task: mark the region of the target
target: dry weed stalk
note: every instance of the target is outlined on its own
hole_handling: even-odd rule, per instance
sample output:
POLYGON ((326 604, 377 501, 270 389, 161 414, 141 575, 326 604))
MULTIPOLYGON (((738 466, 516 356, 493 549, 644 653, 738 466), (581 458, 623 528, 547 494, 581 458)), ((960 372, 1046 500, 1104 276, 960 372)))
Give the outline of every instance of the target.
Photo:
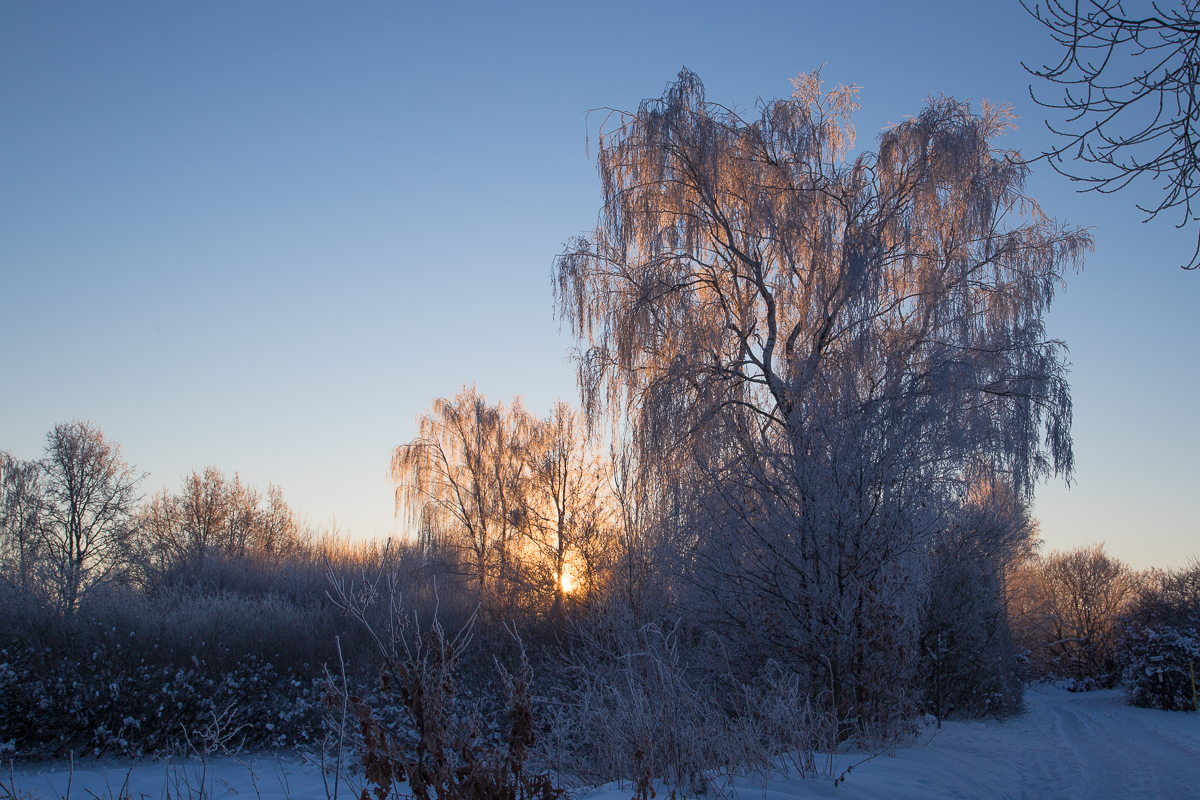
POLYGON ((386 720, 381 710, 330 682, 326 699, 331 709, 349 707, 361 734, 360 752, 367 782, 374 787, 369 793, 364 787, 359 800, 388 800, 400 784, 407 783, 412 797, 422 800, 556 800, 564 795, 548 774, 526 772, 529 749, 537 740, 529 686, 532 671, 522 647, 519 673, 513 676, 496 661, 503 685, 507 725, 502 728, 499 719, 488 726, 477 704, 470 704, 459 698, 454 676, 462 653, 470 643, 474 614, 454 637, 448 636, 435 615, 429 629, 424 631, 403 610, 394 579, 387 581, 388 616, 382 637, 368 618, 368 610, 380 600, 379 581, 364 580, 358 591, 331 575, 331 600, 366 629, 384 662, 379 673, 380 706, 397 705, 400 719, 386 720), (488 729, 507 729, 502 741, 488 735, 488 729))

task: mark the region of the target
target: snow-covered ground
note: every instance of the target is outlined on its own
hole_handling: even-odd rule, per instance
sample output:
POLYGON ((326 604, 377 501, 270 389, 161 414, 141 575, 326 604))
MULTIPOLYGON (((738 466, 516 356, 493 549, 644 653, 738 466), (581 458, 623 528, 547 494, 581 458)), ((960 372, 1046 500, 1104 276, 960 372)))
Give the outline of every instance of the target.
MULTIPOLYGON (((914 746, 899 748, 862 763, 864 755, 842 755, 834 769, 835 776, 858 762, 844 782, 835 787, 830 779, 738 780, 732 787, 714 787, 719 793, 747 800, 835 797, 846 799, 1019 798, 1101 800, 1139 798, 1200 798, 1200 715, 1130 708, 1116 690, 1074 694, 1059 689, 1038 687, 1027 692, 1027 713, 1007 722, 947 722, 940 731, 930 726, 914 746)), ((213 800, 324 800, 326 793, 319 767, 295 758, 260 755, 256 758, 218 759, 208 763, 205 786, 213 800)), ((35 800, 110 800, 119 795, 131 765, 118 762, 84 762, 69 770, 65 763, 26 764, 0 779, 5 788, 14 781, 18 797, 35 800)), ((197 800, 200 775, 197 767, 143 762, 133 768, 125 794, 133 800, 197 800)), ((584 800, 630 800, 631 788, 611 785, 583 794, 584 800)), ((343 800, 354 800, 360 786, 340 787, 343 800)))
MULTIPOLYGON (((1108 800, 1200 798, 1200 715, 1128 707, 1120 691, 1074 693, 1052 688, 1036 688, 1026 692, 1027 712, 1009 721, 947 722, 940 731, 930 727, 915 746, 900 748, 855 767, 844 783, 835 788, 827 781, 743 782, 740 793, 745 800, 830 797, 850 799, 1015 798, 1108 800)), ((602 800, 625 800, 629 798, 605 792, 602 800)), ((862 758, 843 757, 840 770, 862 758)))

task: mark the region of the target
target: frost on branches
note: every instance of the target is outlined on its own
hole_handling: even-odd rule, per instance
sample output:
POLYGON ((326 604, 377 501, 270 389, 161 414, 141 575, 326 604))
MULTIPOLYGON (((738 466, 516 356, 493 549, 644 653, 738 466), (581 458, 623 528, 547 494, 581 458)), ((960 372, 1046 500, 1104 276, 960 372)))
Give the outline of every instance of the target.
MULTIPOLYGON (((681 551, 681 599, 700 611, 743 659, 778 659, 803 677, 807 691, 858 724, 885 722, 917 697, 931 598, 938 588, 937 554, 948 547, 971 550, 987 575, 999 575, 1014 552, 1011 529, 989 524, 976 501, 982 488, 999 486, 1023 502, 1039 477, 1071 473, 1071 408, 1062 343, 1046 338, 1044 315, 1066 269, 1079 267, 1092 242, 1086 232, 1050 220, 1023 191, 1028 169, 1018 154, 993 144, 1010 125, 1010 110, 935 98, 922 113, 880 134, 877 151, 853 157, 855 87, 823 91, 817 74, 800 76, 791 97, 761 104, 753 119, 707 101, 699 77, 685 70, 660 99, 645 102, 600 136, 598 163, 604 196, 599 224, 589 235, 573 240, 556 262, 556 305, 581 344, 578 362, 585 409, 594 427, 606 425, 635 448, 642 480, 668 512, 659 516, 681 551)), ((998 586, 981 604, 989 615, 1003 601, 998 586)))

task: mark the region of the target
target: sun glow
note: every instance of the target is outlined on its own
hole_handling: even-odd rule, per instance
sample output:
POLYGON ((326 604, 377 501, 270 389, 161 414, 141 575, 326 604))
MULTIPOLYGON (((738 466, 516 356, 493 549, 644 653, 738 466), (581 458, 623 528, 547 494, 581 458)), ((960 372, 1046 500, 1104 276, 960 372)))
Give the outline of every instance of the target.
POLYGON ((576 582, 569 570, 565 569, 561 572, 560 583, 563 593, 571 593, 576 587, 576 582))

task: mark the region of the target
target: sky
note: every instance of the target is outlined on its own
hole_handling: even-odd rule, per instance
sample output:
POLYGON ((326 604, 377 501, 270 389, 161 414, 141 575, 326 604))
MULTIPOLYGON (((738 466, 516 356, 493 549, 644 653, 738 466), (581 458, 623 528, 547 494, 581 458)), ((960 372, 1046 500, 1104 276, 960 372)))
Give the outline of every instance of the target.
MULTIPOLYGON (((858 150, 871 149, 882 127, 919 113, 930 94, 1011 103, 1020 120, 1003 144, 1033 155, 1051 142, 1022 65, 1055 59, 1053 45, 1015 0, 991 2, 643 2, 628 3, 2 3, 0 20, 0 447, 23 459, 40 457, 46 432, 59 422, 90 419, 146 474, 142 491, 176 490, 184 474, 211 464, 262 488, 274 482, 308 522, 368 539, 400 533, 388 471, 391 451, 416 433, 416 415, 465 384, 543 414, 555 399, 576 399, 571 337, 555 319, 550 274, 565 241, 595 225, 600 199, 594 141, 607 108, 630 110, 654 96, 685 66, 701 76, 710 100, 743 110, 791 91, 790 77, 819 68, 828 85, 859 85, 858 150)), ((1048 316, 1049 333, 1070 346, 1076 471, 1069 488, 1060 477, 1038 488, 1035 510, 1047 550, 1098 542, 1136 568, 1181 566, 1200 552, 1195 456, 1200 445, 1200 273, 1182 271, 1196 237, 1165 219, 1146 224, 1133 203, 1158 197, 1153 184, 1114 196, 1078 195, 1070 181, 1043 167, 1034 171, 1027 190, 1051 217, 1091 228, 1097 245, 1082 273, 1069 275, 1048 316)))

